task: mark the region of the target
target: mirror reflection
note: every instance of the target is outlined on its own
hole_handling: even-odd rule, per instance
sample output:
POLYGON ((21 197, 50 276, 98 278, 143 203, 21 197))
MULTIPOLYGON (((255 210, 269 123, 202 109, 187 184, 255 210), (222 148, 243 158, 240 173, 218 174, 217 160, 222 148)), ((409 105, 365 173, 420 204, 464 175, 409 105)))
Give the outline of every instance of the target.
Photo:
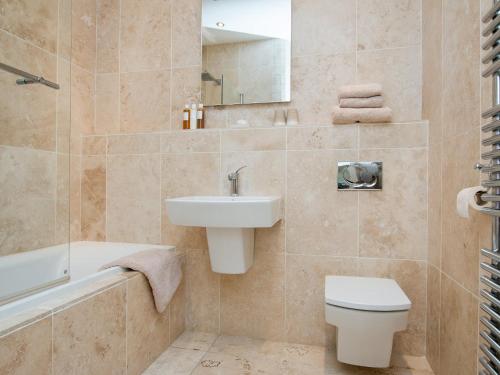
POLYGON ((203 40, 203 57, 201 81, 203 103, 210 106, 260 103, 285 102, 290 101, 291 29, 291 0, 203 0, 202 30, 203 40))

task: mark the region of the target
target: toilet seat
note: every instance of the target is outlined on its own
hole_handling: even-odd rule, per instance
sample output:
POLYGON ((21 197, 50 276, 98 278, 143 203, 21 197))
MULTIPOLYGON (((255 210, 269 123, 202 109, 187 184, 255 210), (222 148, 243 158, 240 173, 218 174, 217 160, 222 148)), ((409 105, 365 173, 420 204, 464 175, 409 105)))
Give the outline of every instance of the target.
POLYGON ((325 300, 328 305, 363 311, 381 311, 385 312, 404 311, 411 309, 411 302, 395 280, 390 279, 363 277, 335 276, 327 276, 325 284, 325 300))

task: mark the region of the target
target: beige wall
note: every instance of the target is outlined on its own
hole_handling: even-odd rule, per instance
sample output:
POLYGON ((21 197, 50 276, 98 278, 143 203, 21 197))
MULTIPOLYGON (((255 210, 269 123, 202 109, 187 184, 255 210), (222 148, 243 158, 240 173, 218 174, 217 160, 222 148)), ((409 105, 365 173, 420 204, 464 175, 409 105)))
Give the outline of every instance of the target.
POLYGON ((471 168, 480 158, 480 112, 491 107, 491 80, 480 80, 480 17, 491 5, 491 1, 465 0, 456 1, 440 0, 423 0, 423 45, 424 67, 423 117, 430 120, 429 181, 429 229, 427 337, 427 356, 436 374, 470 374, 477 373, 479 301, 479 251, 481 246, 490 247, 490 218, 476 213, 470 220, 459 218, 455 210, 456 195, 459 189, 480 184, 480 175, 471 168))
POLYGON ((0 184, 2 191, 0 202, 0 256, 68 242, 69 191, 68 187, 69 161, 69 84, 70 74, 68 46, 71 36, 69 7, 66 1, 45 0, 34 2, 12 2, 2 3, 0 14, 0 61, 7 64, 61 84, 62 89, 58 91, 39 85, 17 86, 14 81, 19 77, 7 72, 0 71, 0 184))
POLYGON ((421 69, 420 0, 405 1, 297 0, 293 1, 292 104, 299 110, 302 127, 276 129, 270 127, 276 106, 266 105, 209 110, 206 131, 180 131, 182 105, 200 95, 201 51, 200 0, 170 1, 155 0, 139 6, 133 0, 98 0, 97 5, 97 55, 95 120, 87 122, 82 140, 82 239, 174 244, 187 253, 187 326, 199 330, 316 344, 332 344, 334 330, 324 323, 323 286, 325 274, 377 275, 396 278, 413 301, 409 330, 396 336, 397 351, 422 356, 425 352, 427 220, 427 123, 421 121, 421 69), (221 276, 210 271, 204 230, 171 226, 162 200, 167 197, 195 194, 228 194, 227 173, 242 164, 250 165, 242 174, 242 194, 281 194, 285 200, 284 219, 276 228, 256 232, 256 261, 248 274, 241 276, 221 276), (337 101, 336 90, 343 83, 376 81, 384 85, 387 102, 394 110, 394 125, 331 127, 331 111, 337 101), (383 192, 336 192, 336 162, 340 160, 380 160, 385 163, 383 192), (235 130, 227 128, 241 117, 249 121, 251 129, 235 130))

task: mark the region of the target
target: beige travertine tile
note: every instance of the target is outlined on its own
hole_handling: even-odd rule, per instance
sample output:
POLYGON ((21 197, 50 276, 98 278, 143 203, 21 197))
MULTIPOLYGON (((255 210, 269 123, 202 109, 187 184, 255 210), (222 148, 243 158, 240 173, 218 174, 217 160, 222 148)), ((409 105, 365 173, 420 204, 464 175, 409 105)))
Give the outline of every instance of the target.
POLYGON ((106 156, 88 156, 82 158, 82 185, 81 221, 82 239, 89 241, 106 241, 106 156))
POLYGON ((396 333, 394 337, 394 351, 397 353, 419 356, 425 355, 426 306, 426 288, 425 290, 427 271, 425 261, 388 260, 366 259, 361 258, 359 261, 359 267, 358 274, 362 276, 392 278, 399 284, 412 303, 408 319, 408 327, 405 331, 396 333))
POLYGON ((2 4, 2 10, 0 13, 0 29, 3 29, 51 53, 57 53, 57 37, 58 15, 58 0, 47 0, 42 2, 10 1, 2 4))
POLYGON ((108 150, 107 148, 108 155, 114 155, 127 154, 131 155, 160 153, 160 140, 157 134, 134 134, 132 135, 124 135, 108 136, 108 150))
POLYGON ((70 224, 70 241, 79 241, 81 238, 81 155, 70 154, 70 161, 69 200, 70 224))
POLYGON ((96 59, 96 73, 117 73, 119 70, 119 44, 120 30, 119 26, 120 22, 120 0, 97 0, 96 19, 97 34, 96 37, 96 51, 97 55, 96 59))
POLYGON ((56 198, 55 238, 55 243, 60 244, 69 243, 70 235, 70 158, 70 154, 57 154, 57 175, 56 198))
POLYGON ((46 247, 53 244, 55 234, 56 182, 56 173, 57 159, 56 154, 29 149, 5 147, 0 147, 0 179, 3 194, 0 200, 0 236, 2 243, 0 254, 4 255, 46 247))
MULTIPOLYGON (((191 154, 168 154, 162 155, 162 198, 177 197, 191 195, 218 195, 219 189, 219 168, 220 158, 218 153, 193 153, 191 154)), ((205 228, 177 226, 170 223, 167 215, 166 204, 162 202, 163 213, 162 228, 162 242, 174 245, 181 249, 207 249, 207 245, 206 232, 205 228)))
POLYGON ((331 255, 347 255, 356 256, 358 252, 357 239, 358 234, 356 225, 358 218, 358 192, 337 192, 337 161, 357 160, 357 152, 353 150, 322 150, 320 151, 304 151, 288 152, 287 169, 287 188, 288 192, 286 213, 287 217, 287 252, 292 253, 331 255))
POLYGON ((307 55, 330 55, 355 51, 356 47, 356 2, 345 0, 294 0, 292 3, 292 53, 293 57, 307 55), (311 39, 311 35, 316 36, 311 39))
POLYGON ((93 155, 105 155, 107 147, 107 138, 104 136, 83 136, 82 139, 82 155, 92 156, 93 155))
POLYGON ((160 194, 160 170, 161 166, 160 155, 108 155, 107 174, 107 205, 108 209, 107 216, 107 241, 150 243, 160 243, 160 223, 161 219, 160 194))
POLYGON ((161 353, 167 349, 170 344, 169 329, 169 307, 162 313, 157 312, 147 279, 141 274, 138 275, 128 280, 127 285, 127 374, 132 375, 141 374, 161 353))
POLYGON ((197 66, 201 65, 201 32, 202 0, 185 0, 183 1, 172 1, 172 62, 174 68, 192 66, 197 66))
POLYGON ((296 255, 287 255, 286 262, 286 309, 287 341, 316 345, 330 346, 334 344, 335 338, 335 328, 325 322, 325 306, 324 293, 325 275, 355 275, 357 268, 357 258, 316 256, 296 255))
POLYGON ((194 350, 204 352, 208 351, 217 338, 217 334, 213 333, 209 333, 197 331, 186 331, 174 342, 172 343, 172 347, 183 349, 194 350))
POLYGON ((479 230, 482 226, 489 227, 489 218, 472 210, 470 220, 459 217, 456 211, 456 196, 459 191, 464 188, 478 185, 479 175, 472 167, 478 160, 479 152, 479 130, 471 130, 470 132, 446 140, 443 145, 443 159, 442 163, 443 179, 447 184, 443 185, 442 202, 442 216, 443 220, 442 235, 443 242, 442 255, 442 270, 473 293, 478 293, 479 238, 479 230))
POLYGON ((220 152, 220 136, 219 131, 205 130, 200 131, 196 130, 194 131, 173 131, 161 134, 161 153, 179 153, 202 152, 220 152))
POLYGON ((258 152, 246 151, 244 152, 231 152, 223 153, 221 157, 221 190, 223 195, 230 195, 231 184, 228 180, 228 174, 243 166, 248 166, 240 172, 239 189, 239 194, 244 195, 273 195, 285 198, 285 170, 286 166, 285 161, 286 156, 284 151, 264 151, 258 152))
POLYGON ((393 122, 405 122, 419 120, 421 119, 422 85, 421 60, 421 51, 420 46, 413 46, 404 48, 383 50, 363 51, 358 52, 357 61, 357 81, 362 83, 365 82, 374 82, 381 83, 383 87, 385 101, 385 105, 393 109, 393 122))
POLYGON ((418 45, 421 41, 421 1, 417 0, 361 0, 357 2, 357 15, 358 49, 362 50, 404 47, 411 45, 418 45))
POLYGON ((221 131, 221 152, 260 151, 283 150, 286 148, 286 129, 238 129, 221 131))
POLYGON ((168 129, 170 125, 170 71, 156 71, 152 72, 128 73, 121 75, 120 104, 121 102, 120 125, 121 132, 128 133, 154 131, 168 129))
POLYGON ((368 124, 359 126, 360 148, 401 148, 422 147, 426 147, 428 142, 428 122, 411 122, 413 123, 393 124, 380 124, 374 125, 368 124))
POLYGON ((66 309, 54 314, 53 321, 53 356, 53 374, 83 373, 102 374, 126 374, 126 347, 125 343, 126 333, 126 286, 122 284, 66 309))
POLYGON ((430 140, 430 145, 428 153, 429 162, 428 167, 428 250, 427 259, 429 263, 437 267, 441 267, 442 235, 442 175, 442 144, 440 140, 436 140, 431 135, 430 140))
POLYGON ((478 322, 478 301, 472 295, 442 273, 441 274, 441 301, 440 328, 440 361, 439 374, 450 374, 463 375, 474 374, 477 372, 478 322))
POLYGON ((358 130, 356 125, 347 125, 334 127, 329 126, 321 127, 287 127, 287 150, 303 150, 326 149, 342 149, 357 148, 357 138, 358 130))
POLYGON ((72 1, 72 39, 71 49, 72 51, 71 58, 72 63, 89 72, 94 72, 96 67, 96 0, 79 0, 77 1, 72 1))
POLYGON ((77 134, 84 135, 94 134, 95 110, 95 75, 88 72, 73 64, 72 63, 71 70, 71 127, 77 134))
POLYGON ((171 52, 171 0, 153 0, 143 4, 132 0, 122 0, 121 9, 121 30, 120 53, 120 66, 121 72, 133 72, 149 70, 162 70, 170 68, 171 52))
MULTIPOLYGON (((234 128, 241 128, 237 121, 243 120, 247 122, 249 127, 270 127, 273 123, 275 108, 270 105, 255 105, 251 107, 243 106, 234 106, 226 108, 227 116, 227 127, 234 128)), ((217 113, 214 110, 208 114, 207 119, 211 123, 211 118, 210 113, 217 113)), ((216 126, 211 127, 225 127, 221 121, 220 126, 218 122, 216 126)), ((218 117, 223 117, 218 115, 217 119, 218 121, 218 117)))
POLYGON ((229 111, 224 107, 213 107, 209 108, 206 108, 205 115, 205 127, 210 129, 215 128, 223 128, 227 127, 228 123, 228 115, 229 111))
MULTIPOLYGON (((1 71, 0 76, 0 131, 2 135, 0 143, 6 145, 32 148, 55 151, 56 145, 56 91, 37 85, 15 86, 16 75, 1 71)), ((43 75, 48 79, 55 81, 57 77, 57 62, 56 57, 25 42, 5 32, 0 30, 0 58, 2 62, 20 69, 43 75)))
POLYGON ((170 303, 170 330, 169 328, 170 336, 170 342, 173 343, 178 337, 182 335, 185 330, 186 304, 186 290, 185 263, 183 266, 183 277, 179 286, 170 303))
POLYGON ((6 336, 0 337, 0 373, 4 374, 17 375, 33 374, 48 375, 52 374, 52 317, 47 317, 26 327, 20 329, 6 336))
POLYGON ((119 74, 96 74, 96 84, 95 88, 96 92, 95 125, 95 130, 96 134, 114 134, 119 133, 120 127, 120 115, 119 111, 120 99, 119 89, 120 91, 119 74))
POLYGON ((361 192, 359 198, 359 251, 361 256, 370 257, 409 259, 417 259, 422 260, 426 258, 427 232, 427 149, 381 149, 377 150, 360 150, 360 160, 382 161, 383 165, 383 190, 377 191, 361 192))
POLYGON ((182 129, 183 123, 183 111, 186 104, 198 103, 201 99, 201 88, 200 86, 201 66, 194 67, 175 69, 172 72, 172 129, 182 129))
POLYGON ((167 375, 171 374, 182 375, 189 375, 194 369, 205 354, 204 352, 197 350, 182 349, 170 347, 142 374, 147 375, 167 375))
POLYGON ((294 58, 292 61, 292 106, 299 108, 300 123, 306 125, 326 125, 332 123, 332 114, 334 106, 338 104, 337 92, 337 88, 346 84, 350 84, 355 80, 356 64, 356 55, 353 53, 330 56, 307 56, 294 58))
POLYGON ((426 355, 429 362, 435 373, 439 374, 440 352, 439 354, 440 326, 441 302, 441 280, 440 270, 431 265, 427 265, 427 306, 426 319, 427 323, 426 332, 426 355))
POLYGON ((209 256, 207 250, 188 250, 186 256, 186 285, 187 289, 186 322, 186 329, 212 333, 219 333, 220 329, 220 275, 213 272, 210 267, 209 256))
POLYGON ((478 36, 479 32, 479 2, 472 0, 463 0, 457 1, 443 0, 443 68, 443 77, 444 81, 443 90, 443 124, 445 136, 452 136, 460 134, 479 125, 480 97, 480 52, 478 36), (457 23, 462 26, 457 28, 457 23))
POLYGON ((71 66, 69 62, 60 58, 58 60, 58 76, 57 81, 60 87, 56 94, 56 125, 57 123, 56 145, 57 152, 69 154, 71 141, 71 90, 71 66))
POLYGON ((221 285, 221 330, 222 334, 277 340, 283 340, 285 336, 284 317, 284 299, 285 257, 284 253, 277 253, 261 251, 257 251, 255 255, 255 262, 246 274, 240 275, 223 275, 221 285))

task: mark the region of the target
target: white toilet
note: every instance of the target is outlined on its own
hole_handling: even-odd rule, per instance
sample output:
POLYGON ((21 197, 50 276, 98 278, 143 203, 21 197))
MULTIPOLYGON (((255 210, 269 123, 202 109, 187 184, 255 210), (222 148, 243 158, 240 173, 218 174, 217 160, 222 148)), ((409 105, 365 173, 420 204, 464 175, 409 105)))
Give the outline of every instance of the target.
POLYGON ((381 368, 389 367, 390 363, 394 332, 406 330, 408 318, 408 311, 411 307, 411 302, 396 282, 391 279, 359 277, 333 276, 327 276, 325 282, 325 310, 327 323, 337 326, 337 359, 341 362, 361 366, 381 368))

